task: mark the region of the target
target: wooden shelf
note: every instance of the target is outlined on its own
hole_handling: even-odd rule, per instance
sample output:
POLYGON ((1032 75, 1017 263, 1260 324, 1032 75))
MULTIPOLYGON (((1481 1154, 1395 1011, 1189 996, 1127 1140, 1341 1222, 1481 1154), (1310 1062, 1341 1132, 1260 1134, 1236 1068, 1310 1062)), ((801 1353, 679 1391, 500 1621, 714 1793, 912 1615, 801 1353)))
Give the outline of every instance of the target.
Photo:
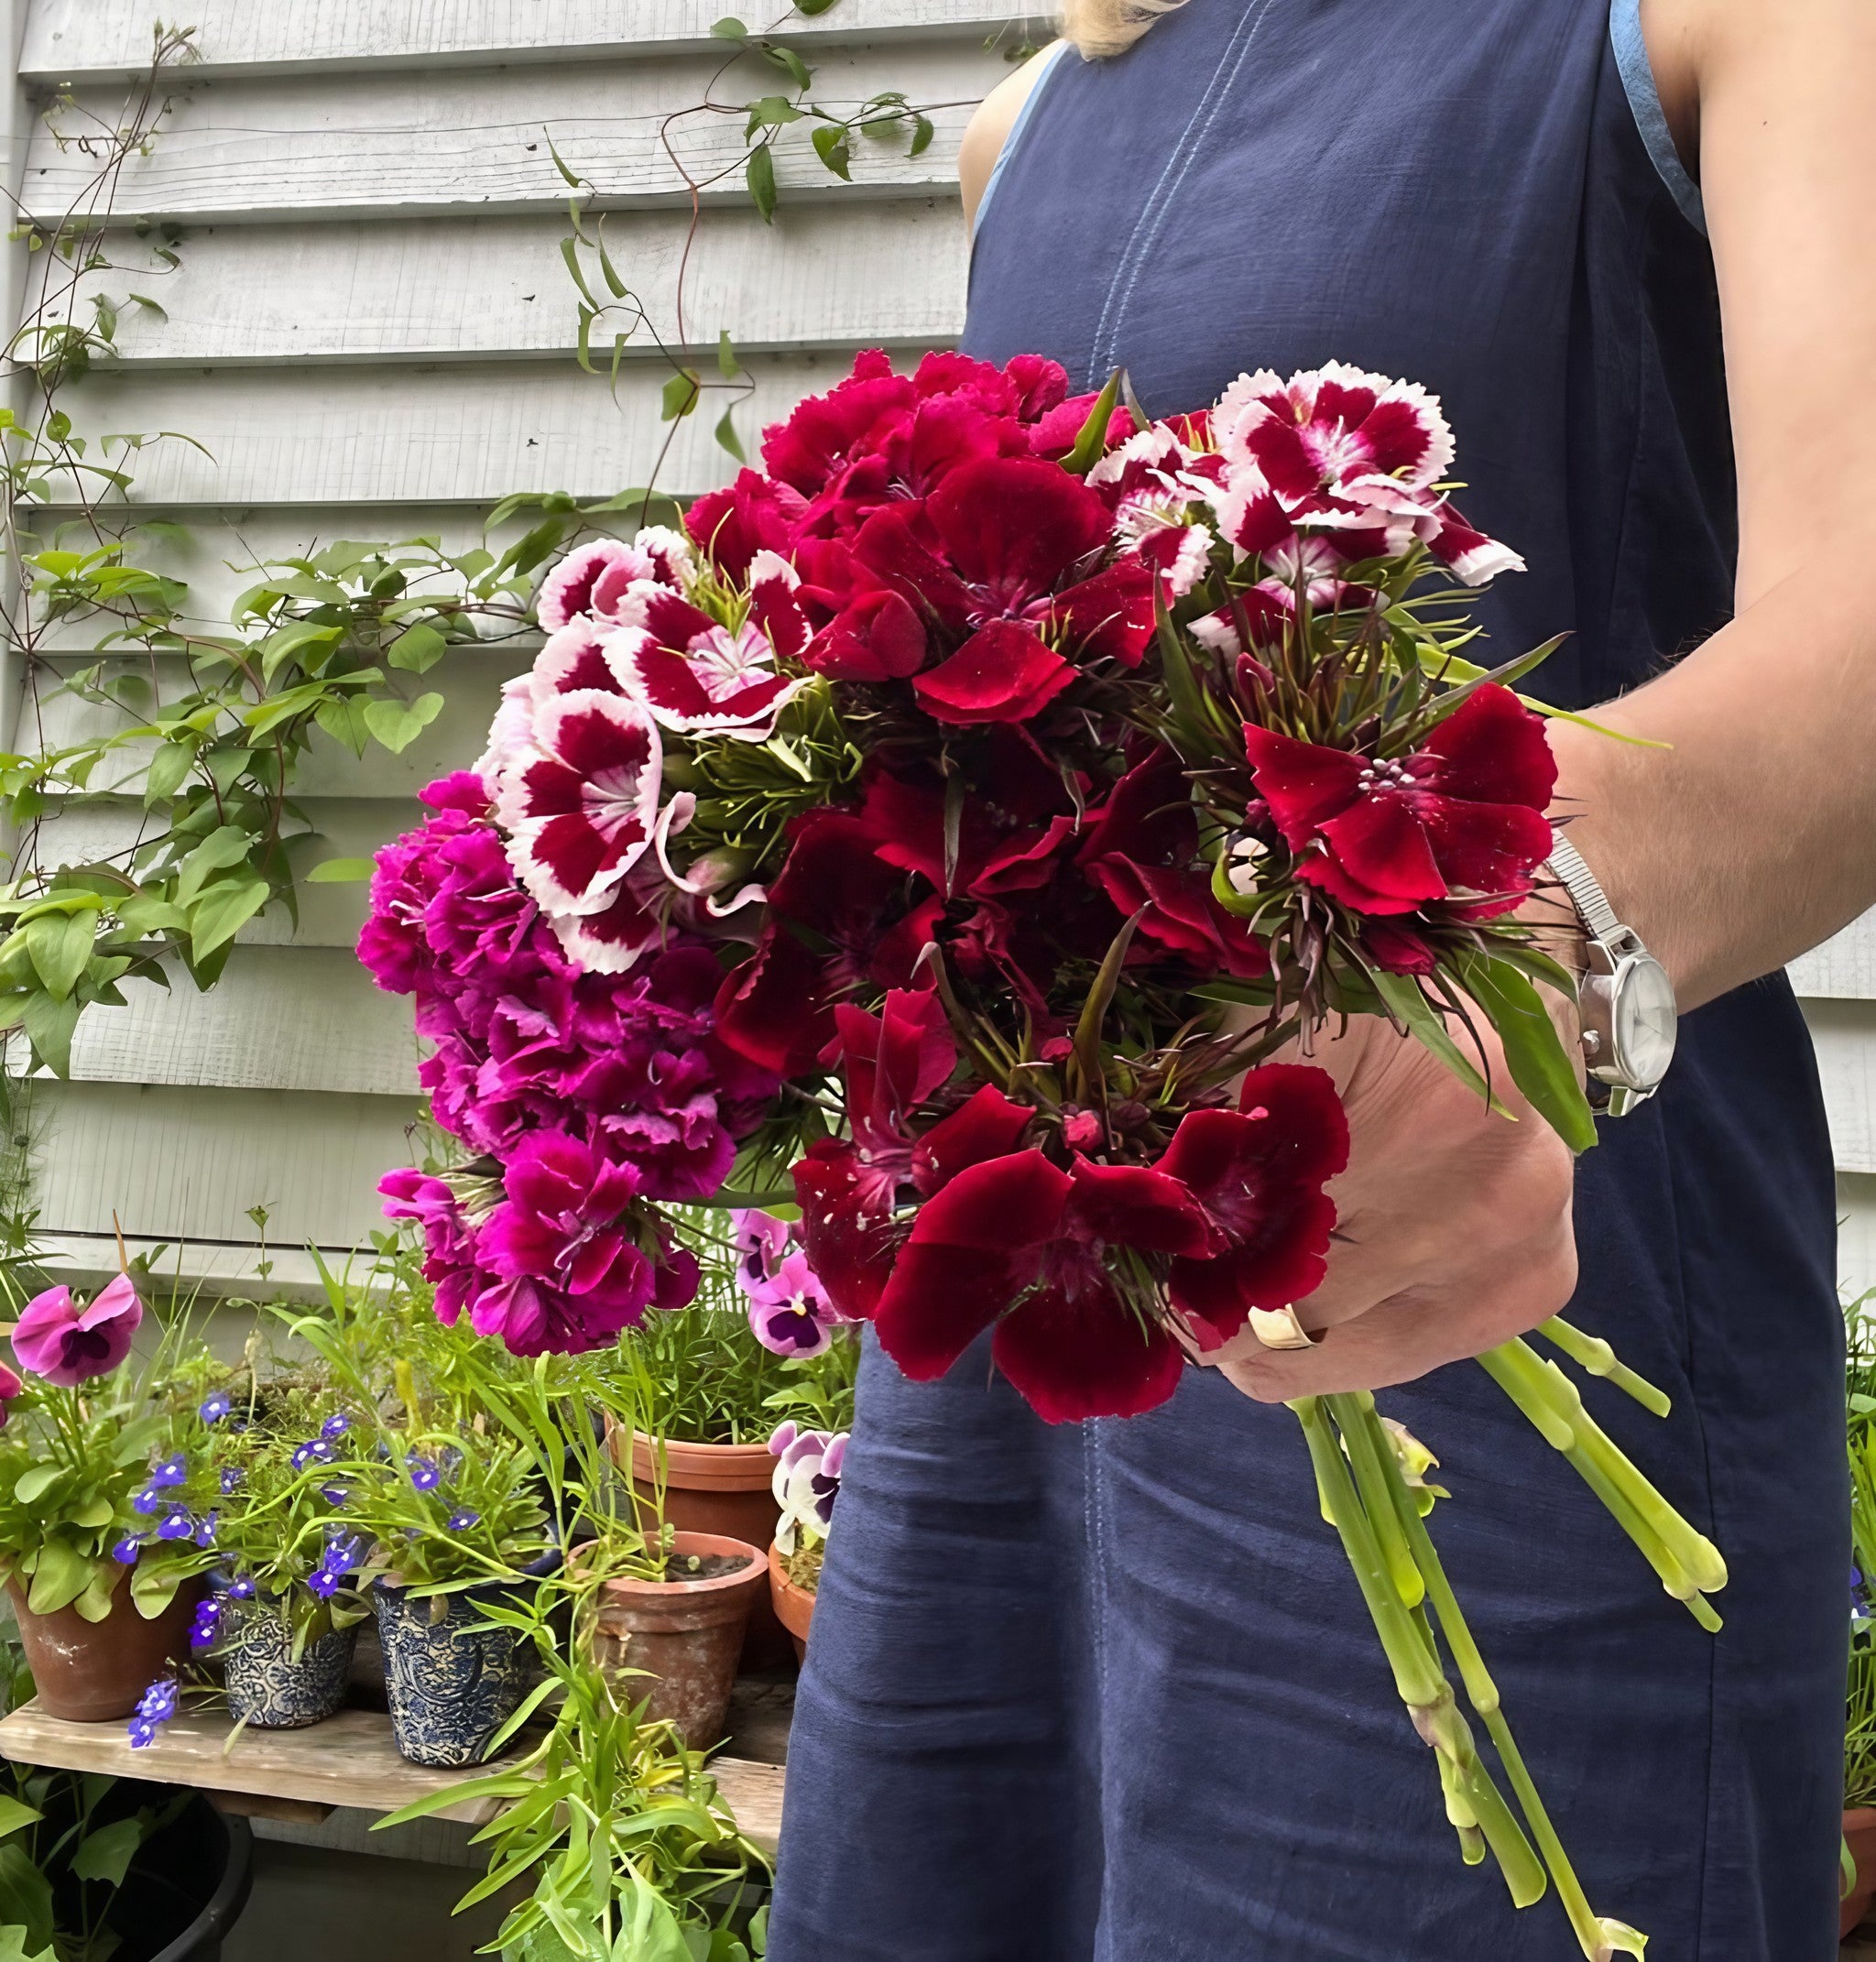
MULTIPOLYGON (((224 1711, 185 1711, 161 1728, 155 1744, 133 1751, 124 1722, 78 1723, 46 1716, 33 1701, 0 1720, 0 1756, 30 1765, 115 1775, 202 1789, 231 1809, 305 1819, 339 1806, 385 1814, 500 1765, 440 1771, 414 1765, 396 1751, 386 1714, 350 1707, 316 1725, 295 1730, 246 1729, 230 1745, 234 1724, 224 1711)), ((712 1763, 723 1797, 748 1838, 772 1855, 780 1827, 784 1774, 782 1765, 725 1755, 712 1763)), ((485 1800, 446 1809, 440 1816, 480 1825, 493 1815, 496 1803, 485 1800)))

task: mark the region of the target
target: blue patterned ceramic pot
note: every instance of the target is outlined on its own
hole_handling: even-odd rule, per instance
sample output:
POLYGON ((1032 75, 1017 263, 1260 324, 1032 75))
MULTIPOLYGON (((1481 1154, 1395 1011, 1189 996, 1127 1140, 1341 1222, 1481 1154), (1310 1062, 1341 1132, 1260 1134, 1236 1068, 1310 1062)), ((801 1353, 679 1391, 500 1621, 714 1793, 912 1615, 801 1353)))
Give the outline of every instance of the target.
MULTIPOLYGON (((382 1578, 374 1584, 373 1602, 384 1658, 386 1687, 395 1744, 404 1757, 420 1765, 446 1768, 470 1766, 485 1761, 495 1732, 518 1706, 531 1681, 532 1644, 518 1631, 485 1622, 481 1603, 499 1587, 411 1599, 402 1587, 382 1578), (440 1619, 432 1619, 440 1598, 444 1605, 440 1619)), ((558 1551, 536 1566, 544 1573, 561 1562, 558 1551)))
POLYGON ((219 1651, 224 1666, 225 1693, 230 1710, 236 1719, 260 1728, 302 1728, 333 1715, 344 1705, 356 1635, 356 1626, 336 1629, 306 1645, 297 1661, 293 1656, 291 1628, 284 1614, 271 1603, 256 1600, 225 1602, 219 1651))

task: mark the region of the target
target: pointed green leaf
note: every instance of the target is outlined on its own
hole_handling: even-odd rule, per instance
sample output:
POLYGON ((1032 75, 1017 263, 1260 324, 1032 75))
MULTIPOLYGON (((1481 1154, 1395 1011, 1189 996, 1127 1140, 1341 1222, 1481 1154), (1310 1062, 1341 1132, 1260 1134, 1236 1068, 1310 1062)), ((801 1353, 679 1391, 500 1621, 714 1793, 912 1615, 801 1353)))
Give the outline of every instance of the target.
POLYGON ((358 857, 336 857, 323 861, 311 868, 305 876, 309 883, 350 883, 369 879, 376 867, 372 859, 358 857))
POLYGON ((0 1837, 4 1837, 26 1826, 38 1822, 42 1815, 37 1809, 10 1795, 0 1795, 0 1837))
POLYGON ((851 154, 847 128, 843 125, 824 125, 816 127, 812 134, 813 146, 823 165, 833 173, 844 180, 851 181, 850 161, 851 154))
POLYGON ((1378 969, 1369 973, 1368 979, 1384 1004, 1420 1042, 1452 1072, 1459 1081, 1489 1102, 1495 1114, 1508 1117, 1512 1115, 1490 1091, 1485 1078, 1462 1050, 1436 1008, 1426 997, 1412 976, 1391 974, 1378 969))
POLYGON ((146 773, 144 805, 147 810, 173 796, 189 776, 193 766, 196 747, 192 741, 164 742, 155 752, 146 773))
POLYGON ((97 931, 100 903, 64 913, 43 914, 30 921, 24 929, 30 961, 42 984, 54 999, 61 1001, 71 993, 90 960, 97 931))
POLYGON ((1479 954, 1464 954, 1458 963, 1460 983, 1498 1030, 1513 1080, 1531 1104, 1575 1153, 1593 1148, 1598 1139, 1593 1116, 1571 1060, 1534 985, 1509 963, 1479 954))
POLYGON ((36 992, 27 997, 19 1017, 19 1025, 23 1028, 39 1062, 60 1077, 70 1076, 71 1048, 80 1012, 80 1004, 72 997, 60 1001, 49 995, 36 992))
POLYGON ((190 933, 191 958, 199 963, 229 942, 244 924, 262 909, 270 894, 267 880, 256 877, 217 882, 208 888, 191 910, 190 933))
POLYGON ((379 699, 368 703, 364 711, 364 721, 372 736, 384 747, 396 755, 408 747, 442 710, 444 699, 441 693, 430 692, 420 696, 408 705, 395 699, 379 699))
POLYGON ((726 409, 714 430, 714 439, 718 445, 740 463, 747 463, 747 454, 734 425, 734 411, 726 409))
POLYGON ((86 1835, 71 1856, 71 1871, 80 1880, 104 1882, 113 1887, 121 1885, 130 1862, 142 1842, 145 1829, 140 1820, 134 1816, 114 1822, 86 1835))
POLYGON ((388 645, 384 657, 388 666, 418 673, 423 673, 440 659, 447 645, 443 635, 431 625, 419 623, 409 627, 388 645))
POLYGON ((725 380, 736 380, 744 371, 736 353, 729 330, 725 328, 720 332, 717 353, 719 371, 725 380))
POLYGON ((1117 367, 1110 376, 1078 433, 1075 443, 1063 461, 1063 467, 1078 475, 1085 475, 1105 453, 1107 432, 1120 396, 1124 372, 1117 367))
POLYGON ((751 150, 746 164, 746 181, 748 193, 758 213, 766 223, 772 222, 777 203, 777 191, 773 160, 769 146, 765 143, 751 150))

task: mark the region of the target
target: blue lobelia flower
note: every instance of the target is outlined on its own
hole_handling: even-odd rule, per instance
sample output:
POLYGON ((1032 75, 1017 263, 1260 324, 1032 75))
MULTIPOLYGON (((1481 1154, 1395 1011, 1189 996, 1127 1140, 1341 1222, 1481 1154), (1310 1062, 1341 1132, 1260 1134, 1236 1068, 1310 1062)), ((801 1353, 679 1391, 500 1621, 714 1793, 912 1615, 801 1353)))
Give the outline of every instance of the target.
POLYGON ((227 1586, 226 1593, 229 1598, 239 1600, 253 1599, 256 1592, 256 1585, 251 1575, 241 1575, 234 1577, 227 1586))
POLYGON ((203 1421, 211 1424, 216 1423, 228 1416, 233 1409, 232 1400, 226 1392, 216 1392, 204 1401, 199 1408, 199 1414, 203 1421))
POLYGON ((168 1503, 159 1490, 153 1485, 147 1485, 133 1496, 131 1502, 134 1510, 143 1515, 151 1515, 162 1510, 168 1503))
POLYGON ((330 1504, 336 1506, 344 1504, 350 1496, 350 1488, 343 1484, 333 1483, 321 1488, 321 1496, 330 1504))
POLYGON ((196 1531, 196 1520, 186 1506, 174 1505, 165 1513, 158 1522, 156 1533, 160 1540, 176 1541, 192 1538, 196 1531))
POLYGON ((179 1685, 175 1677, 162 1677, 151 1684, 141 1698, 128 1728, 129 1742, 133 1749, 147 1748, 156 1740, 158 1726, 175 1717, 179 1707, 179 1685))
POLYGON ((460 1532, 469 1530, 480 1522, 481 1515, 474 1510, 464 1507, 456 1510, 451 1513, 446 1522, 448 1530, 453 1532, 460 1532))
POLYGON ((309 1462, 330 1463, 334 1458, 331 1444, 324 1438, 314 1438, 297 1446, 290 1458, 291 1468, 296 1471, 302 1470, 309 1462))
POLYGON ((322 1425, 320 1434, 322 1439, 328 1442, 334 1442, 344 1434, 350 1427, 348 1416, 342 1412, 336 1412, 327 1418, 322 1425))
POLYGON ((203 1548, 213 1546, 215 1534, 219 1521, 219 1510, 208 1513, 197 1526, 195 1537, 198 1545, 203 1548))
POLYGON ((232 1466, 223 1468, 219 1477, 219 1489, 223 1497, 234 1496, 245 1481, 245 1474, 241 1467, 232 1466))
POLYGON ((442 1481, 442 1474, 441 1466, 434 1461, 413 1452, 407 1455, 406 1462, 412 1486, 418 1492, 426 1492, 435 1489, 442 1481))
POLYGON ((111 1549, 111 1556, 117 1564, 127 1566, 136 1564, 145 1537, 140 1534, 125 1534, 117 1541, 111 1549))
POLYGON ((224 1604, 220 1598, 211 1596, 199 1603, 194 1611, 189 1636, 191 1651, 199 1651, 209 1648, 216 1639, 224 1604))
POLYGON ((161 1460, 152 1468, 149 1480, 150 1487, 158 1490, 170 1488, 182 1484, 187 1479, 189 1469, 186 1458, 180 1453, 161 1460))

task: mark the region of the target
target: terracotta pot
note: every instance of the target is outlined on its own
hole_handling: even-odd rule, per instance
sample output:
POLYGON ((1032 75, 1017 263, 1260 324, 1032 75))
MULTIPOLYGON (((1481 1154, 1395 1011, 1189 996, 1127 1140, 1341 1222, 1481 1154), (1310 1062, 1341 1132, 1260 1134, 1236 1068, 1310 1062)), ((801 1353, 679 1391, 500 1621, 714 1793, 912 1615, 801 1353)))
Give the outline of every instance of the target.
POLYGON ((25 1655, 34 1678, 38 1706, 51 1717, 81 1722, 111 1721, 129 1717, 150 1684, 189 1652, 189 1629, 202 1588, 200 1580, 185 1580, 167 1610, 153 1619, 144 1619, 132 1602, 129 1591, 130 1568, 122 1568, 108 1615, 100 1622, 86 1621, 71 1605, 47 1615, 35 1614, 27 1607, 25 1593, 13 1578, 7 1582, 25 1655))
POLYGON ((657 1681, 628 1677, 623 1692, 633 1703, 649 1695, 649 1717, 671 1719, 692 1748, 705 1749, 720 1741, 747 1621, 764 1586, 762 1554, 751 1544, 725 1536, 681 1531, 674 1538, 672 1556, 728 1557, 740 1562, 736 1570, 696 1580, 658 1581, 616 1578, 606 1582, 599 1597, 590 1644, 591 1660, 603 1671, 644 1670, 657 1681))
POLYGON ((804 1662, 816 1594, 794 1583, 788 1575, 780 1549, 771 1542, 768 1556, 769 1586, 774 1614, 791 1637, 798 1660, 804 1662))
POLYGON ((1842 1832, 1857 1868, 1857 1879, 1850 1893, 1842 1900, 1840 1911, 1840 1936, 1847 1936, 1861 1923, 1876 1898, 1876 1808, 1860 1807, 1845 1810, 1842 1816, 1842 1832))
MULTIPOLYGON (((649 1514, 654 1510, 659 1453, 662 1451, 666 1474, 662 1519, 679 1531, 723 1535, 760 1549, 769 1544, 780 1519, 780 1507, 771 1488, 776 1462, 765 1444, 704 1444, 676 1440, 660 1441, 636 1431, 631 1439, 632 1488, 649 1514)), ((769 1670, 786 1662, 789 1644, 765 1594, 760 1596, 750 1618, 742 1661, 745 1670, 769 1670)), ((616 1462, 621 1458, 616 1435, 613 1441, 616 1462)))

